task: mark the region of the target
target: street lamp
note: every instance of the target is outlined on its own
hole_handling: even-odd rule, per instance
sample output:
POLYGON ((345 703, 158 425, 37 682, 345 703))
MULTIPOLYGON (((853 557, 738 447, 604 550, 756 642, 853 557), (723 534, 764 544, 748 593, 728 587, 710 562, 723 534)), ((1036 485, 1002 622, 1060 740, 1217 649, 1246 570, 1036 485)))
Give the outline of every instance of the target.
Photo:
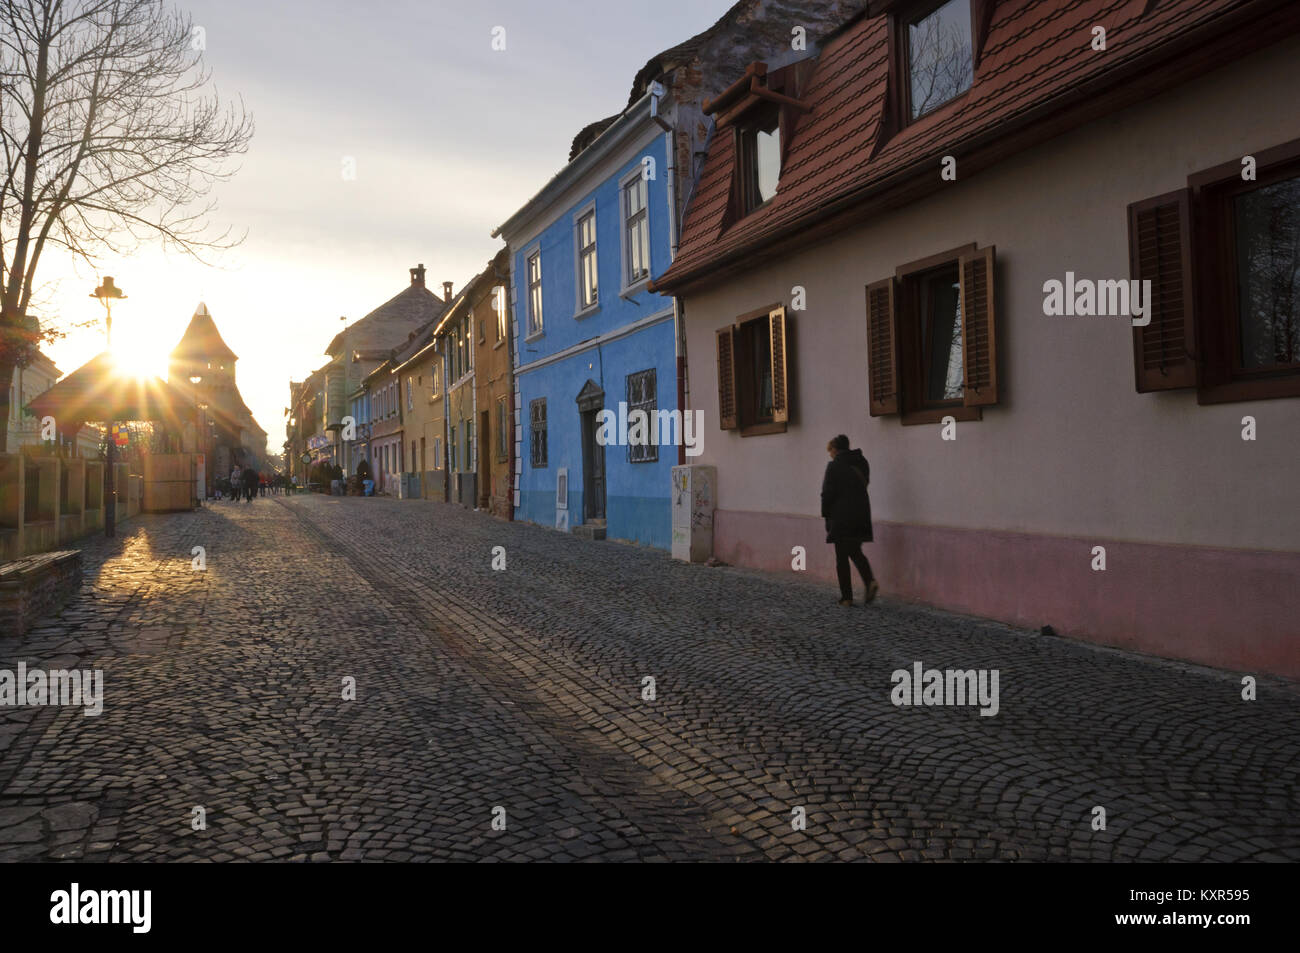
MULTIPOLYGON (((117 496, 115 482, 115 435, 113 431, 114 421, 110 420, 108 424, 108 440, 106 456, 105 495, 105 538, 115 537, 117 496)), ((105 276, 101 284, 89 296, 100 300, 106 311, 106 338, 108 349, 111 350, 111 308, 113 300, 124 300, 127 296, 115 285, 112 276, 105 276)))
MULTIPOLYGON (((204 379, 201 375, 194 375, 189 377, 195 402, 195 418, 194 422, 195 442, 194 452, 203 459, 204 472, 202 477, 204 485, 201 491, 196 484, 196 496, 206 497, 206 489, 207 477, 206 468, 209 445, 205 439, 206 429, 206 405, 201 401, 198 387, 204 379)), ((199 498, 199 505, 203 504, 203 499, 199 498)))
POLYGON ((128 297, 115 285, 113 276, 104 276, 102 284, 87 296, 98 298, 106 309, 106 317, 107 345, 111 350, 111 305, 113 300, 124 300, 128 297))

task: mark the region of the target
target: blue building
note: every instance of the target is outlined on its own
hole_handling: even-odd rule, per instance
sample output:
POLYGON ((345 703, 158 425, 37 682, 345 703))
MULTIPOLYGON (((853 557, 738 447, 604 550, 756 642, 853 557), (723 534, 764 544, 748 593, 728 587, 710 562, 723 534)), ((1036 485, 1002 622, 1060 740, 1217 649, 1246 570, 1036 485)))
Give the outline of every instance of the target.
POLYGON ((515 359, 516 459, 515 518, 595 536, 622 539, 665 549, 671 546, 670 488, 681 439, 677 379, 678 336, 674 300, 648 291, 647 284, 669 267, 674 240, 675 185, 668 124, 661 122, 663 88, 656 84, 622 115, 587 128, 574 143, 577 154, 537 195, 494 232, 508 242, 511 264, 510 308, 515 359))

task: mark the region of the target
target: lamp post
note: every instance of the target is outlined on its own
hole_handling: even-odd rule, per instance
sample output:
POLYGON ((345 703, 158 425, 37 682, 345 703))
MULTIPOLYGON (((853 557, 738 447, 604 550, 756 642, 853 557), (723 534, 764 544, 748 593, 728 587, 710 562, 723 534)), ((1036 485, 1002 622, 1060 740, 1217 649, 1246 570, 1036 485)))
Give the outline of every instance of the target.
MULTIPOLYGON (((108 425, 108 440, 106 453, 105 498, 105 515, 104 520, 105 538, 115 537, 117 495, 116 491, 115 468, 116 457, 115 448, 114 420, 109 420, 108 425)), ((101 284, 89 296, 100 300, 106 311, 106 336, 107 346, 111 351, 111 308, 113 300, 121 300, 127 297, 114 283, 113 277, 105 276, 101 284)))
POLYGON ((203 457, 204 467, 203 481, 205 485, 201 492, 196 483, 196 496, 201 507, 206 496, 206 484, 208 480, 207 469, 208 445, 205 439, 206 431, 206 405, 200 400, 199 387, 203 380, 202 375, 194 375, 189 377, 195 402, 195 417, 194 424, 195 442, 194 453, 203 457))

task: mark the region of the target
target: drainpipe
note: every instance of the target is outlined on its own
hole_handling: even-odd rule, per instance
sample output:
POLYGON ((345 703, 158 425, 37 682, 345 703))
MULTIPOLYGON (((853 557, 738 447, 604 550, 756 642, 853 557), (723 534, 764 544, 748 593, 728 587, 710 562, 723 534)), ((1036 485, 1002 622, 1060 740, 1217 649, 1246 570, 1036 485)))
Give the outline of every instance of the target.
MULTIPOLYGON (((650 115, 664 131, 666 163, 667 194, 670 234, 670 263, 675 260, 679 248, 675 154, 675 143, 674 126, 663 118, 661 102, 665 94, 664 86, 657 81, 650 84, 650 115)), ((683 315, 678 296, 674 295, 672 299, 674 336, 677 408, 683 429, 678 436, 683 438, 686 409, 684 332, 683 315)), ((678 465, 685 465, 685 442, 682 438, 677 449, 678 465)))

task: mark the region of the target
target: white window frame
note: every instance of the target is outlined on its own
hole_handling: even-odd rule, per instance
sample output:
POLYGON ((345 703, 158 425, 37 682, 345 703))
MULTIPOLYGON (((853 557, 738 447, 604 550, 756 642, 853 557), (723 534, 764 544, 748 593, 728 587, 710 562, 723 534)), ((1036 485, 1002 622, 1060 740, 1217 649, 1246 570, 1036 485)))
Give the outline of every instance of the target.
POLYGON ((599 256, 598 223, 596 217, 596 203, 593 199, 577 210, 573 217, 575 293, 575 319, 584 317, 599 310, 600 305, 599 256), (583 298, 585 291, 582 269, 582 222, 591 217, 593 242, 591 247, 596 280, 596 291, 593 301, 584 305, 583 298))
POLYGON ((503 345, 509 333, 508 318, 508 302, 505 287, 497 284, 493 289, 493 301, 497 315, 497 336, 494 348, 503 345))
POLYGON ((525 326, 527 330, 525 337, 526 342, 544 335, 544 309, 540 306, 536 309, 538 313, 534 315, 530 263, 535 257, 538 264, 538 301, 541 306, 544 289, 540 243, 536 243, 524 252, 524 282, 525 286, 524 307, 526 318, 525 326))
POLYGON ((639 158, 634 168, 619 180, 619 190, 621 266, 621 287, 620 295, 625 297, 642 290, 648 285, 653 271, 651 248, 650 213, 650 188, 644 178, 642 164, 639 158), (645 245, 644 254, 646 270, 645 275, 634 280, 630 277, 631 257, 629 219, 627 196, 627 186, 637 179, 641 179, 645 188, 645 201, 641 210, 644 214, 645 228, 645 245))

